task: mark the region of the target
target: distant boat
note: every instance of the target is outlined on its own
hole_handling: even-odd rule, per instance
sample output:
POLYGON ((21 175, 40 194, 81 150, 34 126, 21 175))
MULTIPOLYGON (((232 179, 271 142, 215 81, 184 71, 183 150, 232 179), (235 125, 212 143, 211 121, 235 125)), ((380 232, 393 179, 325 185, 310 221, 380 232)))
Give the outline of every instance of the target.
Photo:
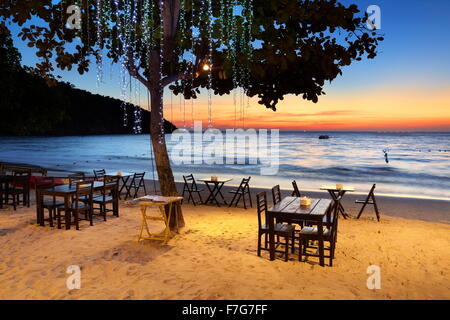
POLYGON ((330 139, 330 136, 326 135, 323 135, 319 136, 319 139, 323 140, 328 139, 330 139))

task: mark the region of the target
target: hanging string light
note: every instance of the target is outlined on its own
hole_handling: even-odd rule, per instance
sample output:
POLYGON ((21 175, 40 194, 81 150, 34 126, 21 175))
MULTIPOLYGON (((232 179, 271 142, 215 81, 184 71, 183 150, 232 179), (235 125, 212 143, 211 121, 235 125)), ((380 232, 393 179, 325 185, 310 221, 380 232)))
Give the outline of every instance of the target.
POLYGON ((160 90, 159 94, 160 98, 159 109, 157 112, 159 112, 160 119, 160 135, 158 138, 159 144, 163 144, 165 140, 164 115, 163 112, 163 89, 162 80, 163 76, 164 58, 164 0, 160 0, 160 57, 160 61, 159 66, 160 64, 159 75, 159 90, 160 90))
POLYGON ((102 10, 101 12, 102 4, 102 0, 97 0, 97 14, 96 19, 97 24, 96 37, 97 37, 96 42, 97 50, 98 50, 96 59, 97 65, 97 86, 98 88, 103 81, 103 65, 102 50, 103 46, 102 27, 103 27, 102 22, 102 10))
MULTIPOLYGON (((194 8, 194 4, 192 0, 191 11, 191 23, 190 27, 191 37, 191 55, 190 64, 191 68, 190 72, 191 72, 190 78, 191 86, 190 85, 191 90, 194 90, 194 82, 196 69, 195 68, 195 62, 196 58, 194 52, 195 41, 194 28, 194 12, 195 14, 194 8)), ((192 129, 194 129, 194 121, 195 117, 194 112, 195 114, 194 105, 194 99, 192 95, 191 98, 191 111, 192 129)))
POLYGON ((207 0, 207 4, 208 26, 208 44, 209 48, 208 57, 208 64, 206 65, 207 69, 204 71, 208 71, 208 127, 213 127, 212 120, 212 95, 213 91, 212 87, 213 73, 212 75, 213 69, 213 25, 212 21, 213 17, 212 0, 207 0))
MULTIPOLYGON (((235 128, 238 124, 237 109, 240 108, 239 125, 245 126, 245 108, 250 106, 248 92, 251 87, 250 69, 253 49, 252 44, 253 0, 180 0, 179 28, 181 53, 179 57, 177 72, 190 76, 180 79, 183 97, 180 104, 183 114, 183 127, 187 125, 185 93, 189 90, 193 90, 198 69, 195 52, 198 45, 206 46, 206 56, 199 57, 202 63, 200 71, 207 73, 206 88, 207 88, 208 128, 213 126, 213 104, 215 64, 213 54, 216 47, 225 49, 230 69, 221 72, 221 76, 231 77, 234 89, 232 93, 235 110, 235 128), (213 38, 217 30, 220 39, 213 38), (213 9, 217 10, 218 16, 214 17, 213 9)), ((151 49, 159 48, 159 87, 162 91, 162 81, 165 72, 164 31, 165 0, 101 0, 89 1, 78 0, 74 3, 83 7, 83 14, 88 17, 77 32, 88 49, 93 41, 97 65, 97 86, 103 82, 103 48, 105 44, 103 38, 103 28, 108 27, 108 22, 112 21, 117 42, 113 41, 112 46, 117 50, 120 69, 121 100, 128 102, 123 103, 124 126, 128 126, 128 116, 127 107, 133 100, 133 83, 129 77, 129 68, 131 63, 149 70, 151 62, 151 49), (92 21, 96 22, 96 31, 90 30, 92 21), (91 13, 95 14, 94 19, 88 19, 91 13), (159 32, 157 27, 159 22, 159 32)), ((134 90, 134 132, 141 132, 140 86, 135 79, 134 90)), ((157 138, 160 143, 164 142, 164 124, 163 101, 161 100, 160 107, 157 111, 160 117, 161 135, 157 138)), ((191 120, 194 125, 194 100, 191 96, 191 120)), ((61 19, 64 24, 63 4, 66 0, 61 0, 61 19)), ((173 117, 173 104, 171 100, 171 117, 173 117)), ((159 93, 162 99, 163 91, 159 93)))
POLYGON ((125 128, 128 124, 127 105, 124 101, 126 100, 127 77, 127 71, 126 66, 127 60, 125 57, 127 48, 126 41, 123 31, 123 24, 121 18, 122 17, 119 0, 114 0, 115 11, 116 15, 116 20, 117 30, 119 42, 117 49, 123 51, 119 58, 120 66, 120 76, 121 92, 120 97, 122 101, 121 106, 123 110, 123 125, 125 128))

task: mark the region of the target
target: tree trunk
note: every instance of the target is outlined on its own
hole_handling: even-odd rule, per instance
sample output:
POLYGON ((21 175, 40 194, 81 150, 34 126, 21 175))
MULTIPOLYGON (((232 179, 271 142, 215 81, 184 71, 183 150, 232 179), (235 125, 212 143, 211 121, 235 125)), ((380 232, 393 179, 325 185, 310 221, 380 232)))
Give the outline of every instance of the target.
MULTIPOLYGON (((151 140, 154 152, 154 156, 156 165, 161 192, 163 196, 178 196, 178 194, 171 166, 166 144, 166 140, 162 130, 163 126, 160 125, 164 120, 161 115, 163 108, 163 102, 162 95, 163 89, 153 87, 150 88, 151 100, 151 121, 150 126, 151 140)), ((170 227, 172 231, 178 231, 177 228, 184 227, 185 224, 181 208, 174 207, 173 209, 170 227), (177 210, 177 215, 175 210, 177 210)))
MULTIPOLYGON (((151 112, 150 129, 151 139, 161 192, 163 196, 178 196, 178 194, 169 158, 164 131, 163 102, 163 96, 164 88, 162 76, 160 72, 162 63, 161 57, 167 61, 171 59, 173 52, 176 30, 180 7, 180 0, 163 0, 164 4, 163 8, 164 22, 164 38, 162 39, 163 45, 150 51, 149 62, 150 68, 147 81, 142 82, 147 86, 150 93, 151 99, 151 112)), ((170 229, 176 232, 180 228, 185 226, 181 206, 174 206, 170 223, 170 229)), ((135 72, 135 78, 139 72, 135 72)), ((166 208, 166 214, 168 214, 168 208, 166 208)))

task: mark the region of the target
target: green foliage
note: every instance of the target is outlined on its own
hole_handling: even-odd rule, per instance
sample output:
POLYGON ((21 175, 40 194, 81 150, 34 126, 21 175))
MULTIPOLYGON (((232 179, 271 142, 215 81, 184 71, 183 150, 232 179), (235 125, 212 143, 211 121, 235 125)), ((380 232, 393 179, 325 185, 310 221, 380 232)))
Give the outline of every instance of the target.
MULTIPOLYGON (((384 38, 364 28, 367 17, 361 13, 356 5, 345 6, 336 0, 254 0, 253 23, 251 35, 255 48, 254 53, 238 49, 236 53, 238 64, 250 67, 250 81, 237 84, 244 87, 249 97, 257 96, 261 104, 275 110, 278 102, 288 94, 294 94, 316 103, 323 92, 324 84, 342 74, 342 68, 364 58, 373 59, 377 54, 377 46, 384 38)), ((113 1, 102 1, 110 7, 103 8, 101 21, 96 21, 96 1, 89 1, 88 8, 83 0, 83 26, 81 32, 67 30, 64 26, 67 16, 59 3, 50 0, 34 1, 0 0, 0 19, 24 26, 33 17, 38 17, 43 24, 23 28, 20 35, 28 45, 37 49, 37 54, 43 61, 36 66, 42 75, 53 71, 54 66, 64 70, 76 66, 81 75, 86 72, 102 50, 106 50, 108 57, 118 63, 120 55, 128 55, 135 66, 135 75, 142 73, 141 81, 146 80, 148 87, 160 86, 159 79, 152 78, 151 72, 159 68, 159 61, 148 57, 158 57, 161 52, 158 0, 151 0, 155 8, 151 19, 147 21, 139 9, 130 52, 126 52, 117 38, 123 25, 117 22, 124 16, 112 9, 113 1), (97 26, 101 27, 102 40, 100 46, 96 38, 97 26)), ((189 34, 182 33, 178 24, 175 30, 164 30, 164 63, 163 76, 176 94, 183 93, 186 98, 196 98, 199 88, 208 86, 207 76, 199 71, 193 82, 180 75, 188 62, 182 58, 192 47, 196 58, 196 66, 200 71, 200 63, 207 55, 209 42, 207 28, 208 15, 199 15, 201 1, 187 1, 188 6, 185 13, 188 31, 192 19, 195 25, 201 24, 199 40, 193 43, 189 34)), ((230 41, 231 35, 224 33, 219 23, 229 24, 231 17, 227 16, 214 20, 213 43, 213 55, 214 67, 212 88, 217 95, 229 94, 236 85, 232 80, 233 68, 226 46, 230 41)), ((176 10, 169 12, 172 18, 178 18, 179 0, 164 0, 165 4, 176 10)), ((232 18, 237 31, 242 36, 246 21, 241 18, 232 18)), ((230 0, 213 0, 213 16, 218 18, 220 14, 220 2, 230 0)), ((145 0, 136 0, 141 8, 145 0)))

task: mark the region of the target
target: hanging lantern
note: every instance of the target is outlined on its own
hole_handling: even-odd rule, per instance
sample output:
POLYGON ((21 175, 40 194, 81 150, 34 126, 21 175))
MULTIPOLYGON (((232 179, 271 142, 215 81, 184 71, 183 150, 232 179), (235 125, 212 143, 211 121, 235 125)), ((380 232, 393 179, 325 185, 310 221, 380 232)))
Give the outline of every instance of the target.
POLYGON ((210 71, 210 67, 209 64, 205 63, 206 64, 203 64, 202 70, 205 71, 210 71))

